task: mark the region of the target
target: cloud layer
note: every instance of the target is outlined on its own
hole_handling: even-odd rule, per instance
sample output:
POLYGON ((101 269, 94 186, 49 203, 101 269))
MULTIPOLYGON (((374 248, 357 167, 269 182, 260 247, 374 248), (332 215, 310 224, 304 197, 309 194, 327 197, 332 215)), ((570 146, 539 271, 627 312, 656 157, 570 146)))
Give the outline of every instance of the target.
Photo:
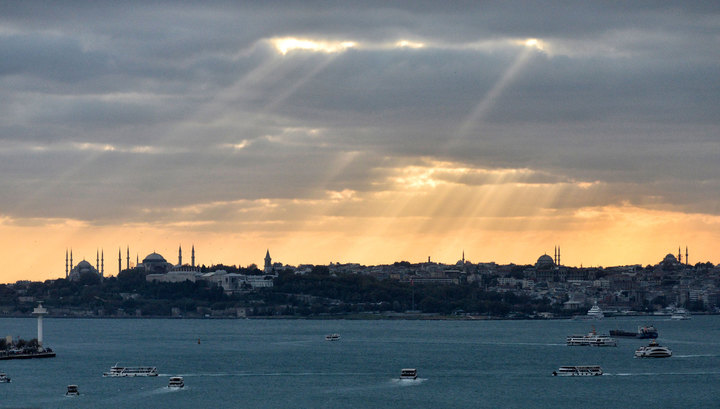
POLYGON ((720 84, 717 80, 717 53, 720 48, 720 8, 712 4, 585 2, 501 2, 477 5, 473 2, 332 2, 275 2, 243 6, 234 2, 92 2, 53 3, 28 1, 0 4, 0 101, 0 215, 6 227, 67 218, 90 226, 147 225, 190 230, 307 231, 319 217, 358 219, 418 217, 429 220, 418 233, 436 231, 438 220, 488 217, 478 228, 501 229, 520 217, 559 214, 564 222, 546 228, 583 230, 576 215, 586 209, 635 207, 650 212, 720 216, 716 193, 720 187, 720 84))

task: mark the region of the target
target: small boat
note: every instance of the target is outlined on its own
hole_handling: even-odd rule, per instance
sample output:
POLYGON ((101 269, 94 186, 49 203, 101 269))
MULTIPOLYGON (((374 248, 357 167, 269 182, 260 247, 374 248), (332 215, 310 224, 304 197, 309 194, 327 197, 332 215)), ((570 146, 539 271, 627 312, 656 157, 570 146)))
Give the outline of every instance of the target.
POLYGON ((413 380, 417 379, 417 370, 413 368, 406 368, 401 370, 400 380, 413 380))
POLYGON ((587 365, 583 366, 561 366, 557 371, 553 371, 552 376, 599 376, 603 374, 601 367, 597 365, 587 365))
POLYGON ((177 376, 173 377, 170 377, 168 387, 171 388, 183 388, 184 386, 184 381, 183 377, 177 376))
POLYGON ((597 304, 596 302, 589 311, 588 309, 587 316, 594 319, 602 319, 604 318, 604 314, 603 312, 597 304))
POLYGON ((678 308, 674 310, 670 318, 674 320, 688 320, 692 318, 690 312, 683 308, 678 308))
POLYGON ((128 377, 151 376, 158 376, 157 367, 121 367, 116 364, 111 368, 110 372, 104 372, 102 377, 128 377))
POLYGON ((664 358, 672 356, 672 351, 667 347, 662 346, 658 344, 656 340, 652 340, 648 346, 642 346, 635 351, 635 357, 642 358, 664 358))
POLYGON ((67 387, 66 396, 79 396, 78 386, 76 385, 68 385, 67 387))
POLYGON ((327 335, 326 334, 325 339, 328 341, 337 341, 340 339, 340 335, 336 333, 331 334, 327 335))
POLYGON ((11 382, 11 378, 9 377, 4 373, 0 373, 0 383, 9 383, 11 382))
POLYGON ((570 335, 566 337, 566 344, 569 346, 587 346, 610 347, 608 346, 617 347, 617 341, 613 338, 607 335, 598 335, 594 328, 586 335, 570 335))

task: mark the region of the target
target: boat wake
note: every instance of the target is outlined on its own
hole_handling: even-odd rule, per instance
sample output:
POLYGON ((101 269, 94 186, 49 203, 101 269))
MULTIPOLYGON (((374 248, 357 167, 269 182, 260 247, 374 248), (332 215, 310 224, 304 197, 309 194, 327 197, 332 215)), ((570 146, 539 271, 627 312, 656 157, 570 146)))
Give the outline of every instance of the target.
POLYGON ((391 382, 399 386, 412 386, 419 385, 427 380, 427 378, 419 378, 415 379, 392 379, 391 382))
POLYGON ((617 374, 606 373, 603 375, 608 376, 676 376, 699 375, 719 375, 720 371, 709 371, 704 372, 659 372, 637 373, 615 373, 617 374))

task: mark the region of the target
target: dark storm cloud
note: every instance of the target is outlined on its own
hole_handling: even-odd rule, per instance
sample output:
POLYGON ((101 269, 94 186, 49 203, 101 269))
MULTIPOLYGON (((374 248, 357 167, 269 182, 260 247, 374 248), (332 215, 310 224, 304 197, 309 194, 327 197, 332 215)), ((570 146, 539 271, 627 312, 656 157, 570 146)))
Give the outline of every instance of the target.
MULTIPOLYGON (((68 217, 105 221, 136 217, 144 210, 211 202, 276 198, 321 198, 328 191, 385 189, 394 167, 417 163, 417 158, 433 158, 479 169, 532 168, 526 183, 602 182, 605 203, 646 203, 718 214, 709 195, 718 182, 720 82, 716 81, 720 7, 711 3, 655 2, 409 2, 274 2, 243 5, 232 2, 25 2, 0 3, 0 168, 3 172, 0 214, 28 217, 68 217), (287 36, 328 41, 354 41, 359 45, 338 54, 295 50, 280 56, 267 40, 287 36), (494 96, 493 91, 522 54, 525 60, 494 96), (391 47, 398 40, 421 42, 427 46, 419 49, 391 47), (538 38, 545 49, 529 49, 520 44, 527 38, 538 38)), ((458 184, 485 184, 485 179, 468 177, 458 184)), ((580 195, 572 203, 583 205, 580 195)))

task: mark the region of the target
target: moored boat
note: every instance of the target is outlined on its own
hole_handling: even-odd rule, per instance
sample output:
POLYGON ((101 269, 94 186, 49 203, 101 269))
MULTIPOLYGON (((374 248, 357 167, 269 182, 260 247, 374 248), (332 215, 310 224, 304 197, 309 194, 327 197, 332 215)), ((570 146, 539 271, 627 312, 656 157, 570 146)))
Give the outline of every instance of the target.
POLYGON ((405 368, 401 370, 400 380, 413 380, 417 379, 417 370, 413 368, 405 368))
POLYGON ((601 367, 597 365, 584 365, 580 366, 561 366, 557 371, 553 371, 552 376, 598 376, 603 374, 601 367))
POLYGON ((4 373, 0 372, 0 383, 9 383, 11 382, 11 378, 9 377, 4 373))
POLYGON ((337 341, 340 339, 340 335, 336 333, 331 334, 327 335, 326 334, 325 339, 328 341, 337 341))
POLYGON ((66 396, 79 396, 79 392, 78 387, 77 385, 68 385, 67 387, 66 396))
POLYGON ((670 318, 674 320, 687 320, 691 319, 691 314, 686 309, 682 308, 678 308, 674 310, 670 318))
POLYGON ((183 377, 177 376, 169 378, 169 382, 168 387, 171 388, 183 388, 184 386, 184 381, 183 377))
POLYGON ((596 302, 587 312, 587 316, 594 319, 602 319, 604 318, 604 314, 603 312, 597 304, 596 302))
POLYGON ((104 372, 103 375, 105 377, 128 377, 151 376, 158 376, 157 367, 121 367, 115 364, 109 372, 104 372))
POLYGON ((664 358, 672 356, 672 351, 667 347, 659 345, 656 340, 652 340, 647 346, 642 346, 638 348, 635 352, 635 357, 642 358, 664 358))

